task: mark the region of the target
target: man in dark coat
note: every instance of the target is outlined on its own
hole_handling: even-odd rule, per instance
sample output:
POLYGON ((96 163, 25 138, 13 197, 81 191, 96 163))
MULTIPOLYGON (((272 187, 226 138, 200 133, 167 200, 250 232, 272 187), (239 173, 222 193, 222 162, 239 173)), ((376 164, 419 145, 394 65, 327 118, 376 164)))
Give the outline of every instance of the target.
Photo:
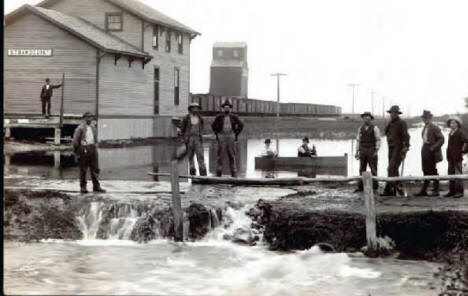
POLYGON ((235 155, 235 146, 239 135, 243 129, 244 125, 237 115, 231 114, 232 105, 227 99, 221 106, 224 112, 216 116, 215 120, 212 124, 212 129, 216 136, 218 143, 216 176, 222 176, 223 161, 222 156, 226 152, 230 163, 230 168, 232 177, 237 177, 237 169, 235 155))
MULTIPOLYGON (((376 125, 372 124, 373 116, 370 112, 365 112, 360 116, 363 120, 364 124, 359 128, 357 138, 357 148, 355 158, 360 161, 360 166, 359 171, 360 175, 367 170, 367 165, 369 165, 371 172, 373 176, 377 176, 378 154, 381 145, 380 130, 376 125)), ((363 191, 363 184, 361 179, 358 183, 358 187, 355 192, 363 191)), ((378 189, 378 183, 374 179, 373 184, 374 190, 378 189)))
POLYGON ((184 141, 187 147, 187 153, 189 160, 190 171, 190 175, 196 175, 196 171, 194 159, 196 153, 196 155, 199 168, 199 172, 201 176, 206 176, 207 174, 204 158, 203 143, 202 138, 204 126, 204 122, 202 118, 199 113, 200 109, 200 105, 195 102, 189 105, 188 108, 189 114, 184 117, 181 124, 181 132, 184 138, 184 141))
MULTIPOLYGON (((438 175, 437 166, 436 166, 438 162, 442 161, 442 155, 441 148, 444 143, 444 137, 442 133, 440 128, 431 121, 433 116, 430 111, 424 110, 423 113, 422 118, 425 124, 422 133, 423 144, 421 152, 422 162, 422 168, 425 176, 431 175, 430 176, 438 175)), ((428 194, 427 189, 430 183, 430 180, 425 180, 421 189, 415 196, 427 196, 428 194)), ((433 180, 433 190, 430 196, 439 196, 439 180, 433 180)))
POLYGON ((86 186, 87 180, 86 175, 89 166, 93 187, 93 191, 102 193, 106 191, 101 188, 98 178, 99 171, 97 144, 97 134, 96 127, 92 124, 93 116, 89 111, 83 114, 84 122, 78 126, 75 130, 72 143, 73 145, 75 155, 77 158, 80 171, 80 185, 81 193, 88 193, 86 186))
POLYGON ((62 87, 62 83, 58 85, 51 85, 50 83, 50 79, 46 78, 45 82, 47 83, 42 87, 40 96, 42 104, 42 115, 46 117, 47 119, 50 115, 51 103, 51 98, 53 95, 53 89, 62 87))
POLYGON ((304 137, 302 140, 302 145, 298 147, 298 157, 310 157, 317 156, 317 152, 315 146, 313 145, 311 149, 309 146, 309 139, 308 137, 304 137))
MULTIPOLYGON (((455 116, 448 119, 447 124, 451 130, 449 134, 448 144, 447 149, 448 173, 449 175, 453 175, 462 174, 462 169, 463 153, 467 153, 468 136, 466 132, 462 127, 462 121, 459 117, 455 116)), ((444 197, 460 198, 464 196, 464 188, 462 180, 450 180, 449 185, 449 191, 444 197)))
MULTIPOLYGON (((395 105, 386 112, 390 114, 391 118, 385 129, 385 134, 387 138, 388 146, 388 156, 389 160, 388 169, 388 177, 394 177, 399 176, 399 168, 402 162, 405 158, 410 146, 410 139, 406 122, 401 119, 400 116, 401 112, 399 106, 395 105)), ((385 196, 395 196, 397 193, 402 194, 402 190, 397 182, 387 182, 382 195, 385 196)))

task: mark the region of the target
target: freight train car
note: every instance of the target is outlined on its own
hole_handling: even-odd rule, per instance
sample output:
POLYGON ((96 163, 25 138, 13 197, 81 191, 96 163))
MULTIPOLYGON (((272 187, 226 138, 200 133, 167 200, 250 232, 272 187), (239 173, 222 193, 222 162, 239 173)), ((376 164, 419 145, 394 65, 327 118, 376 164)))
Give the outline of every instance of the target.
MULTIPOLYGON (((201 113, 205 115, 212 116, 218 113, 222 110, 221 105, 227 99, 233 104, 233 112, 243 116, 275 116, 277 111, 277 103, 273 101, 268 101, 238 97, 217 96, 208 94, 191 94, 191 101, 199 103, 201 107, 201 113)), ((313 116, 318 117, 322 116, 326 117, 335 116, 340 116, 342 111, 341 107, 330 105, 325 105, 301 103, 280 103, 280 116, 313 116)))

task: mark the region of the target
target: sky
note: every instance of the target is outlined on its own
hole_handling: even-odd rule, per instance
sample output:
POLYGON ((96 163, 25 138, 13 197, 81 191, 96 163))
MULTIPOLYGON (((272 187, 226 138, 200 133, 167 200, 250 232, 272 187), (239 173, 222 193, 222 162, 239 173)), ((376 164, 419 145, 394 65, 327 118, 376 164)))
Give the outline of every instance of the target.
MULTIPOLYGON (((195 93, 207 93, 209 89, 209 75, 213 42, 219 41, 246 41, 248 46, 249 84, 248 94, 250 98, 276 100, 276 79, 269 74, 276 72, 287 73, 281 80, 281 101, 339 105, 345 112, 352 112, 352 89, 348 84, 357 83, 355 90, 355 112, 371 111, 380 114, 392 104, 398 104, 406 115, 417 116, 425 109, 437 115, 466 112, 463 99, 468 96, 468 0, 293 0, 285 1, 265 0, 140 0, 201 33, 191 43, 191 73, 190 92, 195 93), (373 107, 371 91, 375 93, 373 107)), ((4 0, 5 14, 26 3, 35 5, 39 0, 4 0)))

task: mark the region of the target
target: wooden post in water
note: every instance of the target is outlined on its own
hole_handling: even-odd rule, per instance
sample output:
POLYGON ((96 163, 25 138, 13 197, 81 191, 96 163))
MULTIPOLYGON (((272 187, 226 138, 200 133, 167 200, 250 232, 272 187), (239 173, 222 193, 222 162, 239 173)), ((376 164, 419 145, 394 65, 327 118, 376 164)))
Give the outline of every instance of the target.
POLYGON ((366 227, 367 249, 368 247, 367 254, 375 254, 377 251, 378 244, 377 246, 376 221, 376 212, 374 198, 372 182, 372 177, 371 173, 366 171, 362 174, 364 190, 364 194, 366 211, 366 227))
POLYGON ((64 96, 65 80, 65 76, 64 72, 62 78, 61 94, 61 98, 60 113, 59 122, 59 126, 60 130, 63 126, 63 122, 64 108, 64 96))
POLYGON ((174 224, 174 241, 183 241, 183 216, 179 191, 179 177, 177 161, 173 160, 171 163, 171 178, 172 200, 172 205, 174 224))

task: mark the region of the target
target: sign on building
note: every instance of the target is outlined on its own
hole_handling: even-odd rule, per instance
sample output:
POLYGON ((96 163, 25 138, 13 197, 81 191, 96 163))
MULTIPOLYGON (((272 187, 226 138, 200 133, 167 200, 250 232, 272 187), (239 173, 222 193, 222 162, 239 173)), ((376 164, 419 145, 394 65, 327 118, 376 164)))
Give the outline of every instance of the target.
POLYGON ((8 49, 8 56, 30 56, 35 57, 33 56, 43 57, 47 57, 52 56, 53 52, 52 49, 8 49))

